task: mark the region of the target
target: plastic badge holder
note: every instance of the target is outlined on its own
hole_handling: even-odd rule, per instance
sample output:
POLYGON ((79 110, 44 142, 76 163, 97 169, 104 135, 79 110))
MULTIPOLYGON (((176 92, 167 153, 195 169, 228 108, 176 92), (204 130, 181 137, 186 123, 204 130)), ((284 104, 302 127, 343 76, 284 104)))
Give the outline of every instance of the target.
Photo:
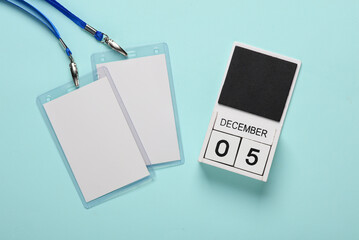
MULTIPOLYGON (((147 166, 149 174, 148 176, 117 189, 90 201, 86 201, 77 181, 68 161, 65 155, 58 138, 54 130, 47 114, 43 105, 51 101, 67 94, 76 90, 76 88, 72 82, 63 85, 45 93, 41 95, 37 98, 37 104, 53 139, 74 185, 85 208, 90 208, 127 192, 143 185, 148 182, 152 181, 154 174, 147 155, 143 146, 138 136, 119 94, 114 92, 117 100, 126 119, 126 121, 129 127, 137 145, 141 153, 143 159, 147 166)), ((92 73, 80 77, 80 88, 92 83, 98 79, 94 78, 94 74, 92 73)), ((113 90, 113 82, 111 76, 106 68, 101 68, 101 70, 107 78, 113 90)))
MULTIPOLYGON (((91 58, 93 72, 96 78, 102 76, 101 70, 97 67, 100 65, 106 63, 121 61, 128 61, 132 59, 141 58, 152 56, 160 55, 164 54, 167 70, 168 78, 174 116, 177 138, 179 153, 180 158, 173 161, 166 162, 157 164, 152 162, 150 154, 148 154, 151 162, 154 169, 180 165, 184 163, 184 156, 182 143, 181 136, 180 126, 178 114, 174 87, 172 74, 170 60, 168 47, 166 43, 159 43, 157 44, 149 45, 137 47, 129 48, 125 48, 128 54, 127 58, 121 55, 114 51, 93 54, 91 58)), ((114 80, 116 80, 113 74, 110 69, 108 69, 112 75, 114 80)), ((156 141, 156 136, 153 136, 153 141, 156 141)), ((136 69, 136 71, 142 71, 142 69, 136 69)), ((139 96, 131 96, 132 99, 139 96)), ((144 141, 142 141, 145 147, 146 149, 146 145, 144 141)), ((135 128, 137 128, 136 124, 134 121, 135 128)), ((125 98, 124 100, 125 104, 126 104, 125 98)), ((130 109, 129 111, 130 115, 131 115, 130 109)), ((152 118, 152 115, 148 116, 152 118)), ((141 134, 139 134, 139 135, 141 139, 141 134)), ((127 79, 130 81, 131 79, 127 79)))

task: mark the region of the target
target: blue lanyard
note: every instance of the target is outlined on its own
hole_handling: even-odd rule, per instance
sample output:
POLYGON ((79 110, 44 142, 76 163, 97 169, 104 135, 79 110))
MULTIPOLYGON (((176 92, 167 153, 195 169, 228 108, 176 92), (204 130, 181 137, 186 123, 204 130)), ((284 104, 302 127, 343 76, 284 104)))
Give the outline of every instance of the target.
POLYGON ((118 44, 108 37, 108 35, 97 30, 79 18, 68 10, 58 2, 55 0, 44 0, 61 12, 70 19, 76 24, 80 27, 88 32, 93 35, 95 39, 105 44, 106 44, 114 50, 120 53, 125 56, 127 56, 127 54, 125 50, 121 48, 118 44))
MULTIPOLYGON (((77 66, 72 56, 72 52, 70 50, 64 42, 59 33, 57 29, 54 25, 46 16, 33 6, 24 0, 4 0, 11 4, 29 14, 36 19, 45 25, 53 34, 59 41, 61 46, 62 46, 70 60, 70 65, 69 65, 74 84, 77 88, 79 85, 78 71, 77 66)), ((127 52, 105 34, 95 29, 77 17, 61 5, 61 4, 54 0, 44 0, 53 6, 61 12, 79 26, 84 29, 95 37, 95 39, 105 44, 106 44, 114 50, 126 56, 127 56, 127 52)))
POLYGON ((74 84, 77 88, 79 86, 78 71, 76 64, 73 59, 71 50, 69 49, 62 39, 57 29, 54 25, 46 16, 33 6, 25 1, 23 0, 4 0, 7 2, 11 4, 29 14, 36 19, 45 25, 54 35, 59 41, 61 46, 62 46, 70 60, 70 65, 69 65, 74 84))

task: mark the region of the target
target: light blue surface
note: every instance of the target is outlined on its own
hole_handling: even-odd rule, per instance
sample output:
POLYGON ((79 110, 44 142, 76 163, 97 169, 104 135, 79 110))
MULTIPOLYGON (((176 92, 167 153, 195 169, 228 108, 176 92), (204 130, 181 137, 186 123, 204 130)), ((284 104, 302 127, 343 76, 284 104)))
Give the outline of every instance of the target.
MULTIPOLYGON (((152 183, 89 210, 84 209, 36 105, 35 99, 39 94, 71 81, 67 58, 58 45, 56 38, 45 28, 17 10, 0 1, 0 23, 2 33, 0 48, 1 81, 0 98, 0 239, 207 239, 358 239, 359 191, 358 171, 359 167, 358 127, 359 119, 359 30, 359 1, 186 1, 117 1, 113 0, 95 1, 77 1, 61 0, 64 4, 90 24, 107 33, 125 47, 167 42, 169 47, 183 139, 186 163, 180 166, 156 171, 156 179, 152 183), (197 160, 230 52, 234 40, 302 60, 302 66, 267 184, 228 172, 199 164, 197 160)), ((108 50, 45 2, 30 1, 44 12, 50 14, 52 20, 71 49, 82 74, 91 71, 90 56, 95 52, 108 50)))

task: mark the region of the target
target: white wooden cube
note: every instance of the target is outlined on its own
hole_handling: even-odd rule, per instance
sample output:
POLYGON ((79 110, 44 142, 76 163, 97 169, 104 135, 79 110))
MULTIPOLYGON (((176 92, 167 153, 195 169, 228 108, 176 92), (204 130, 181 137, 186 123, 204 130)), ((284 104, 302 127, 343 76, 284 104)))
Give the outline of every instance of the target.
POLYGON ((205 154, 205 158, 218 162, 232 166, 233 166, 236 158, 236 156, 240 142, 241 142, 241 138, 239 137, 213 130, 211 134, 205 154))
POLYGON ((199 158, 200 162, 240 174, 266 182, 267 180, 278 142, 300 67, 301 61, 235 42, 232 51, 222 83, 221 89, 214 108, 199 158))
POLYGON ((270 146, 262 143, 243 138, 234 164, 235 167, 252 173, 257 174, 262 176, 267 162, 270 150, 270 146))

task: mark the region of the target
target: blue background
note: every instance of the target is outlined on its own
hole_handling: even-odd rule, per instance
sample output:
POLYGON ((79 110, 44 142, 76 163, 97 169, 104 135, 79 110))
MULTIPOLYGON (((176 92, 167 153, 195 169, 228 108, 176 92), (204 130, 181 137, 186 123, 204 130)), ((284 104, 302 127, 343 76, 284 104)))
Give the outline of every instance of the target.
MULTIPOLYGON (((79 1, 61 0, 63 4, 90 24, 108 34, 125 47, 167 42, 170 52, 186 161, 184 165, 156 171, 156 181, 89 210, 84 209, 35 103, 37 96, 71 80, 68 68, 68 60, 55 39, 44 27, 16 9, 0 1, 0 24, 2 32, 0 42, 0 238, 7 239, 281 239, 358 239, 359 191, 358 171, 359 167, 358 127, 359 87, 358 67, 359 61, 359 1, 227 1, 180 0, 124 1, 108 0, 98 1, 79 1), (198 163, 199 154, 234 40, 302 60, 302 65, 267 184, 258 181, 198 163)), ((91 71, 90 54, 107 50, 56 10, 43 1, 31 1, 51 18, 72 51, 82 75, 91 71)))

